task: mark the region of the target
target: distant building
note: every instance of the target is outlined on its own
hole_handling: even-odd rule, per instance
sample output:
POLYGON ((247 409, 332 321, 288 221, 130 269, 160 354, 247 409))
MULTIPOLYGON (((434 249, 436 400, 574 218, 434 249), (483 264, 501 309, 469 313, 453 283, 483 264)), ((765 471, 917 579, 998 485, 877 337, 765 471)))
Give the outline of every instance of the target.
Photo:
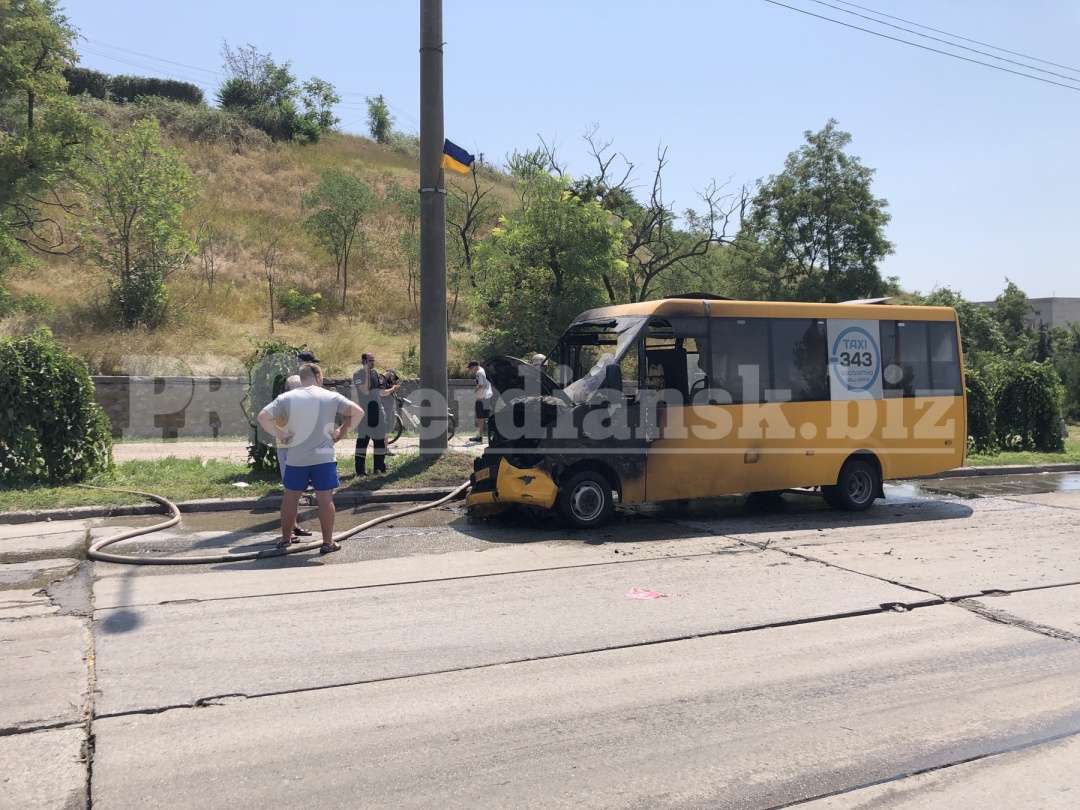
MULTIPOLYGON (((1029 310, 1025 318, 1025 322, 1028 326, 1037 327, 1041 321, 1049 327, 1066 327, 1070 324, 1080 324, 1080 298, 1049 297, 1051 298, 1029 298, 1029 310)), ((976 302, 976 305, 986 306, 992 309, 996 309, 996 301, 976 302)))

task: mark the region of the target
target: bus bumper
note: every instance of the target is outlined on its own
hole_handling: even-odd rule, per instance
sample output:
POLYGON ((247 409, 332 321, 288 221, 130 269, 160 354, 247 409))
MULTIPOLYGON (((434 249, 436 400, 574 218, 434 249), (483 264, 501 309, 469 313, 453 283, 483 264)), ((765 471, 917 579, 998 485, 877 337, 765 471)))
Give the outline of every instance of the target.
POLYGON ((524 469, 513 466, 502 458, 497 468, 484 467, 472 475, 472 487, 466 498, 466 506, 472 514, 480 516, 493 514, 509 504, 520 504, 548 509, 554 506, 558 493, 558 488, 548 472, 538 467, 524 469))

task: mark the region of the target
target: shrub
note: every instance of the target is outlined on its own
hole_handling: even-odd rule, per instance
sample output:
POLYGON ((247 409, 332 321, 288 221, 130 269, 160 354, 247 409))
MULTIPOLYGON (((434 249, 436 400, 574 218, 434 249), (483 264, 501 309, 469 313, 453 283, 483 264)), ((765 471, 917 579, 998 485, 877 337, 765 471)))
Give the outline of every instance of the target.
POLYGON ((410 344, 401 358, 397 370, 400 375, 406 378, 418 378, 420 370, 420 361, 418 347, 416 344, 410 344))
POLYGON ((257 471, 279 470, 276 450, 273 439, 263 431, 257 421, 258 413, 283 391, 286 378, 297 371, 297 355, 306 349, 302 346, 298 347, 281 341, 253 341, 254 350, 246 362, 248 382, 245 392, 244 408, 251 429, 248 447, 248 465, 257 471))
POLYGON ((995 405, 990 385, 979 371, 968 370, 966 378, 968 434, 968 446, 971 451, 979 453, 992 452, 996 446, 996 416, 995 405))
POLYGON ((109 81, 109 97, 117 103, 130 103, 141 97, 161 97, 189 104, 203 104, 205 100, 201 88, 191 83, 162 78, 121 75, 112 77, 109 81))
POLYGON ((86 68, 74 67, 64 69, 63 74, 68 83, 68 95, 78 96, 85 93, 94 98, 105 100, 108 96, 109 88, 109 78, 108 74, 86 68))
POLYGON ((1061 431, 1063 392, 1059 377, 1049 363, 1012 362, 999 367, 994 392, 996 404, 996 428, 999 446, 1011 450, 1031 450, 1043 452, 1063 452, 1064 444, 1061 431))
POLYGON ((279 315, 282 321, 296 320, 315 313, 317 309, 318 302, 322 299, 322 295, 317 292, 306 295, 292 288, 278 294, 279 315))
POLYGON ((74 483, 112 468, 111 424, 94 399, 94 388, 85 364, 54 342, 51 332, 43 326, 30 335, 0 339, 0 484, 7 486, 74 483))

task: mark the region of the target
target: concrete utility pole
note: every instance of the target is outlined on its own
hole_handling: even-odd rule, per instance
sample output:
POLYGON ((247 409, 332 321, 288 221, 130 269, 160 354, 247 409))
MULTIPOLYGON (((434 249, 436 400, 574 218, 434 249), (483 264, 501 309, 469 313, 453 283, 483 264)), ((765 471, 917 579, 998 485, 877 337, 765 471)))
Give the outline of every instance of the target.
MULTIPOLYGON (((420 385, 433 398, 447 402, 447 342, 445 224, 445 186, 441 163, 444 137, 442 23, 442 0, 421 0, 420 87, 421 94, 420 125, 420 385)), ((427 437, 421 432, 420 445, 421 454, 441 455, 447 448, 445 408, 436 406, 432 424, 443 427, 436 436, 427 437)))

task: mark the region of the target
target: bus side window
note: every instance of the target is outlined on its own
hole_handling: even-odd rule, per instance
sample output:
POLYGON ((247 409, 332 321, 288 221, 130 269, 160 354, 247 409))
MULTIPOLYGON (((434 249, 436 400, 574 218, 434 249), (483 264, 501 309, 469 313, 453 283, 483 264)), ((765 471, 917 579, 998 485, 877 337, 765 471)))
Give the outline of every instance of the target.
POLYGON ((824 322, 810 319, 772 319, 770 323, 772 331, 771 337, 773 378, 772 386, 776 395, 780 392, 787 392, 786 399, 792 401, 828 400, 830 396, 828 376, 828 349, 824 322))
POLYGON ((882 372, 883 393, 886 398, 925 396, 932 390, 930 350, 928 339, 928 323, 924 321, 881 321, 882 372))
POLYGON ((733 404, 764 402, 764 389, 770 386, 770 373, 768 351, 768 323, 765 319, 743 318, 714 318, 710 325, 710 340, 713 375, 712 386, 719 399, 726 401, 725 393, 733 404))
POLYGON ((929 331, 931 383, 934 393, 940 395, 962 395, 960 375, 960 365, 956 334, 956 327, 954 322, 932 322, 928 323, 929 331))

